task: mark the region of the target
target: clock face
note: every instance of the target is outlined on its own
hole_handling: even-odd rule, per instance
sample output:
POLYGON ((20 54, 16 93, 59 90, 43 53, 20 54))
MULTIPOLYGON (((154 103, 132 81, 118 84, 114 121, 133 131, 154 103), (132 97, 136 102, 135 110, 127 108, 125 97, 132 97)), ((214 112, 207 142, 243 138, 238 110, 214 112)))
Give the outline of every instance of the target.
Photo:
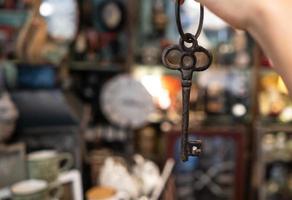
POLYGON ((109 4, 105 5, 104 10, 102 12, 102 17, 105 23, 108 27, 108 28, 112 29, 118 26, 121 21, 122 17, 122 13, 120 9, 116 3, 110 2, 109 4))
POLYGON ((56 39, 65 40, 73 40, 76 34, 77 30, 78 21, 77 4, 76 0, 42 0, 42 3, 40 7, 40 14, 44 17, 45 17, 48 27, 48 31, 50 36, 56 39))
POLYGON ((154 105, 152 99, 150 95, 141 83, 137 81, 128 75, 120 75, 107 82, 102 90, 101 95, 101 108, 103 112, 109 120, 113 123, 118 125, 122 127, 137 128, 143 125, 147 122, 148 117, 154 110, 154 105))
POLYGON ((104 31, 115 31, 113 32, 120 30, 123 26, 126 16, 125 6, 121 1, 117 0, 106 0, 101 3, 97 5, 96 12, 96 18, 98 26, 104 31))

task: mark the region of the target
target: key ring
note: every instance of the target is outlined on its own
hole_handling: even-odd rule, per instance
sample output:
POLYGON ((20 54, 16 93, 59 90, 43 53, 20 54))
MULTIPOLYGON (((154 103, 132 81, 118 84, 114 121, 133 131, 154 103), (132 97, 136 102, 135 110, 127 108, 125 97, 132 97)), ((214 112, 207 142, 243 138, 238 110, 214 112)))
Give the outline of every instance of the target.
MULTIPOLYGON (((192 34, 185 34, 182 27, 181 20, 180 10, 181 7, 180 0, 176 0, 176 21, 178 30, 181 37, 183 41, 191 43, 192 42, 192 38, 189 36, 192 34)), ((201 3, 200 6, 200 16, 198 28, 196 34, 194 36, 195 39, 197 40, 202 30, 204 17, 204 7, 201 3)))

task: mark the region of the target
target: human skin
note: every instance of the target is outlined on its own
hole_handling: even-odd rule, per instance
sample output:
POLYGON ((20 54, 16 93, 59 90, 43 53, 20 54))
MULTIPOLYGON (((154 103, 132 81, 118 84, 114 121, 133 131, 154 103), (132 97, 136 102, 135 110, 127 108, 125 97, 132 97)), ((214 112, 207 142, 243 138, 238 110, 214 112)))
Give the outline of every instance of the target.
MULTIPOLYGON (((292 95, 292 20, 292 11, 291 13, 292 4, 292 0, 279 0, 275 1, 271 0, 195 0, 204 5, 211 11, 224 20, 236 28, 242 29, 248 31, 261 47, 272 61, 275 69, 282 77, 292 95)), ((184 0, 180 0, 182 4, 184 0)))

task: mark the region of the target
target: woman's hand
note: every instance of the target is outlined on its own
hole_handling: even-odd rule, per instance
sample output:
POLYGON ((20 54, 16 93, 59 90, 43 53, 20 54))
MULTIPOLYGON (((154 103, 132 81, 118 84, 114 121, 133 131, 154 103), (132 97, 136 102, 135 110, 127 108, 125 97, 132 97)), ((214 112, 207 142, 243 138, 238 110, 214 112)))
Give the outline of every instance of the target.
MULTIPOLYGON (((202 4, 218 16, 236 28, 247 30, 260 45, 265 52, 273 61, 274 67, 284 80, 289 90, 292 98, 292 58, 291 54, 292 50, 292 36, 292 14, 291 10, 292 4, 292 0, 279 0, 275 1, 271 0, 195 0, 202 4)), ((182 4, 185 0, 180 0, 182 4)))
MULTIPOLYGON (((262 8, 265 4, 262 1, 264 0, 194 0, 197 2, 202 4, 208 8, 211 11, 224 20, 228 23, 237 28, 242 29, 248 29, 252 24, 255 19, 256 16, 260 14, 262 8)), ((186 0, 178 0, 182 3, 186 0)))

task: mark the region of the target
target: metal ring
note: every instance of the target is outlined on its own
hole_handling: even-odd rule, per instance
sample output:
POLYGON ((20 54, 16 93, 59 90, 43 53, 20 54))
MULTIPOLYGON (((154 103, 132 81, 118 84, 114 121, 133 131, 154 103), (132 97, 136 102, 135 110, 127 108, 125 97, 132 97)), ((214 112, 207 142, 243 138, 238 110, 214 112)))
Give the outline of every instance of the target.
POLYGON ((197 40, 194 35, 193 35, 190 33, 186 33, 185 36, 186 40, 183 40, 183 38, 180 39, 180 43, 179 43, 181 48, 185 51, 191 51, 191 52, 195 51, 196 47, 197 49, 198 44, 197 40), (185 42, 193 44, 189 47, 188 48, 185 44, 185 42))
MULTIPOLYGON (((191 42, 192 41, 188 41, 188 37, 186 37, 186 35, 183 30, 181 22, 180 9, 181 5, 180 4, 180 0, 176 0, 176 21, 179 33, 182 39, 187 42, 191 42)), ((204 17, 204 7, 201 3, 200 5, 200 14, 199 25, 196 33, 194 37, 195 37, 197 40, 202 30, 204 17)))

